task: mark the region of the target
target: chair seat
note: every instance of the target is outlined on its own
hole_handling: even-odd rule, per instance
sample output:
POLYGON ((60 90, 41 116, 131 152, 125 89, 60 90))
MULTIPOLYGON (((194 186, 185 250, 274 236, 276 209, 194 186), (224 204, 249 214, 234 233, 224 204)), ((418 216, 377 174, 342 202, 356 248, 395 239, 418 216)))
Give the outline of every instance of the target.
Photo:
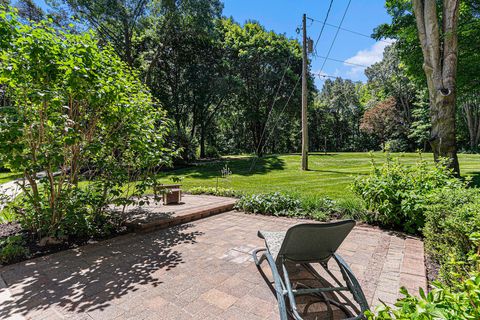
POLYGON ((278 232, 262 231, 258 231, 258 236, 263 239, 265 240, 266 246, 275 261, 276 261, 278 254, 280 250, 286 234, 286 232, 278 232))

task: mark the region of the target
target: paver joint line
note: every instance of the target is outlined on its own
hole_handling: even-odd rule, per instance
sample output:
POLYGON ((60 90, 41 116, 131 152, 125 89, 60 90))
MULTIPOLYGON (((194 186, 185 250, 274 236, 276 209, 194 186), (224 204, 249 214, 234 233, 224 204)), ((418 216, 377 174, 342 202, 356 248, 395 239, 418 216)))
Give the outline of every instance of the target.
MULTIPOLYGON (((8 285, 12 295, 0 303, 0 319, 16 316, 37 319, 73 318, 78 319, 154 319, 158 318, 177 319, 205 319, 218 318, 273 319, 278 317, 275 297, 257 270, 248 253, 253 248, 264 245, 256 235, 258 229, 283 230, 303 220, 250 215, 238 212, 227 212, 180 225, 146 233, 129 234, 94 245, 90 245, 17 264, 0 268, 0 275, 8 285)), ((365 291, 368 300, 377 305, 380 298, 391 305, 399 295, 398 291, 400 284, 411 288, 426 286, 425 273, 421 267, 404 269, 403 262, 423 265, 423 246, 419 240, 411 241, 373 227, 361 226, 354 229, 338 251, 352 267, 365 291)), ((4 291, 0 287, 0 298, 4 291)))

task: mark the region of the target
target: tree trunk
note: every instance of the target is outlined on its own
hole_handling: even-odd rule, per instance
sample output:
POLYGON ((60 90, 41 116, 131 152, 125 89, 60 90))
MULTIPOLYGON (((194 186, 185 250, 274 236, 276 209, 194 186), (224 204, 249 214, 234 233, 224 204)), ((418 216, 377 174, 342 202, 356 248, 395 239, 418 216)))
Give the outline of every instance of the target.
POLYGON ((480 106, 476 99, 469 99, 461 105, 465 121, 468 129, 470 146, 471 150, 476 150, 478 146, 480 138, 480 106))
POLYGON ((458 48, 457 33, 459 0, 443 0, 442 30, 440 30, 435 0, 412 0, 419 38, 424 58, 423 68, 426 76, 429 91, 431 120, 432 124, 430 143, 434 154, 435 162, 442 158, 448 158, 450 166, 458 176, 460 173, 456 146, 455 111, 457 55, 458 48))
POLYGON ((124 28, 123 32, 125 48, 125 60, 130 67, 133 67, 133 61, 131 39, 131 35, 129 29, 129 24, 127 19, 125 18, 123 22, 123 28, 124 28))
POLYGON ((206 132, 205 127, 203 124, 200 129, 200 158, 204 158, 206 157, 205 146, 205 136, 206 132))

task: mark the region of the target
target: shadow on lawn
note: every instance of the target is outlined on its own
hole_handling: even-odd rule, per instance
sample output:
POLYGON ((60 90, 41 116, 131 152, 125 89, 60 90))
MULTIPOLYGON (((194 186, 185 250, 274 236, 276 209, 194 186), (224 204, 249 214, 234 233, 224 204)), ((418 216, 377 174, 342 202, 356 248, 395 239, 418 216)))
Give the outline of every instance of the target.
POLYGON ((480 187, 480 172, 478 171, 476 172, 474 172, 470 174, 470 175, 472 179, 472 185, 476 187, 480 187))
MULTIPOLYGON (((325 156, 329 157, 333 156, 337 156, 339 154, 337 153, 333 153, 313 152, 315 153, 310 153, 309 152, 308 157, 314 157, 321 156, 319 157, 325 156)), ((299 153, 291 153, 288 155, 293 155, 300 156, 303 154, 299 153)))
MULTIPOLYGON (((181 252, 172 249, 175 245, 196 243, 196 238, 204 233, 196 231, 189 233, 187 229, 191 226, 187 224, 174 227, 147 234, 134 236, 130 235, 119 237, 93 245, 84 246, 74 250, 68 250, 61 253, 28 261, 15 265, 4 267, 1 274, 11 291, 12 298, 1 302, 0 319, 4 319, 15 314, 30 315, 53 306, 61 309, 63 314, 71 315, 98 310, 102 310, 112 304, 112 300, 139 290, 139 285, 149 285, 155 287, 163 283, 151 274, 157 271, 167 271, 183 263, 181 252)), ((5 289, 0 288, 0 294, 5 289)))
POLYGON ((254 157, 242 158, 226 158, 221 160, 204 163, 189 168, 172 171, 172 173, 177 174, 177 173, 194 178, 207 179, 221 176, 221 170, 226 164, 234 175, 249 176, 257 174, 265 174, 271 171, 278 170, 284 170, 286 165, 285 161, 277 156, 266 156, 259 158, 254 157))
POLYGON ((308 171, 323 173, 331 173, 349 177, 349 176, 353 176, 366 175, 370 174, 370 172, 359 172, 343 171, 333 170, 315 169, 308 169, 308 171))

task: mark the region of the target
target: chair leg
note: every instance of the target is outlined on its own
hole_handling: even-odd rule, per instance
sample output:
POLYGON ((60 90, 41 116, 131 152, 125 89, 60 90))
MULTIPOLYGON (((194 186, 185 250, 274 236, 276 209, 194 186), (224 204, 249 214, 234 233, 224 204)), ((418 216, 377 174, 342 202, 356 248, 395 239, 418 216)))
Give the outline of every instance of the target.
POLYGON ((334 254, 334 258, 340 268, 343 277, 351 291, 354 298, 357 301, 361 308, 361 314, 356 319, 363 319, 364 317, 363 315, 365 311, 369 310, 368 303, 361 287, 358 281, 354 275, 350 268, 340 255, 334 254))
POLYGON ((252 251, 252 256, 254 261, 257 266, 260 266, 262 262, 266 259, 266 248, 258 248, 252 251), (258 257, 258 254, 259 252, 263 252, 259 259, 258 257))
POLYGON ((274 283, 274 287, 278 304, 279 310, 280 320, 288 320, 287 309, 286 307, 285 296, 286 293, 285 286, 278 271, 277 267, 273 258, 270 253, 266 249, 262 248, 263 249, 257 249, 252 252, 253 258, 258 268, 260 268, 260 264, 265 260, 267 260, 272 272, 274 283), (258 252, 263 252, 259 259, 258 257, 258 252))

